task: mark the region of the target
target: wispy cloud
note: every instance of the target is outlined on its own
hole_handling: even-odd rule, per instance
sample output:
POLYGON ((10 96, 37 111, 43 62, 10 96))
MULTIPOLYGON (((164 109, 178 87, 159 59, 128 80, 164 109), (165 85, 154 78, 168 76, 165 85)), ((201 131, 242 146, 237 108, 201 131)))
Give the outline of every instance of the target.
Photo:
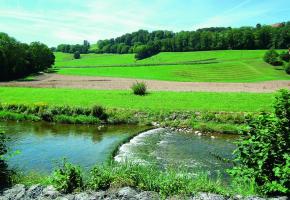
POLYGON ((261 11, 255 11, 254 13, 251 11, 243 10, 239 10, 251 2, 253 0, 245 0, 247 1, 243 1, 227 10, 222 11, 222 12, 217 15, 211 17, 200 23, 195 25, 195 28, 200 28, 213 27, 224 26, 233 24, 233 23, 245 18, 246 17, 253 17, 253 15, 259 15, 261 11))
MULTIPOLYGON (((137 29, 158 29, 159 27, 146 22, 150 14, 149 12, 139 12, 131 7, 131 11, 119 9, 115 9, 119 7, 113 7, 112 3, 104 2, 97 2, 91 1, 79 10, 70 9, 72 10, 50 10, 45 13, 37 10, 33 12, 20 8, 10 9, 4 8, 0 8, 0 23, 4 23, 2 26, 5 30, 5 20, 14 20, 15 24, 27 23, 30 25, 26 28, 33 29, 41 33, 49 34, 59 41, 68 42, 80 42, 84 39, 95 40, 106 37, 115 37, 128 31, 134 31, 137 29)), ((14 24, 9 24, 10 28, 14 24)))
MULTIPOLYGON (((211 27, 226 26, 233 26, 233 27, 250 25, 248 24, 241 24, 246 21, 251 21, 251 25, 261 22, 264 22, 258 20, 263 19, 265 24, 268 19, 274 18, 271 12, 275 12, 280 13, 277 11, 283 10, 283 6, 277 6, 280 2, 274 2, 270 0, 261 1, 253 0, 245 0, 230 8, 222 11, 217 15, 212 16, 205 20, 199 23, 194 26, 196 29, 201 28, 211 27)), ((269 23, 273 23, 283 21, 284 19, 282 16, 278 17, 278 21, 272 21, 269 23)), ((286 10, 290 11, 290 7, 288 7, 286 10)), ((290 2, 288 2, 289 5, 290 6, 290 2)), ((290 14, 287 15, 290 17, 290 14)))
MULTIPOLYGON (((55 45, 61 43, 73 43, 82 42, 83 39, 87 39, 93 42, 102 39, 115 37, 125 33, 143 29, 153 30, 160 29, 167 29, 177 31, 184 29, 190 29, 213 26, 221 26, 238 25, 252 21, 258 16, 264 16, 270 12, 272 8, 271 4, 272 0, 265 0, 267 3, 256 0, 247 0, 243 1, 235 0, 226 1, 222 3, 216 3, 215 0, 203 0, 202 2, 195 0, 189 1, 182 3, 178 0, 97 0, 85 0, 81 1, 77 0, 5 0, 0 0, 0 30, 8 33, 23 41, 28 42, 39 40, 50 45, 55 45)), ((285 3, 274 3, 281 6, 281 9, 286 9, 285 3)), ((287 11, 283 13, 287 16, 287 11)))

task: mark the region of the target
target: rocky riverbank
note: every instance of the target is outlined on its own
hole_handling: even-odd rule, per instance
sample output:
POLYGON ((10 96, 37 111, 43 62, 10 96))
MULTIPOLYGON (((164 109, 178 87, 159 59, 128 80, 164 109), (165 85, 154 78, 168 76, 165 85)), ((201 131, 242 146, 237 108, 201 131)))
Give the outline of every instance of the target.
MULTIPOLYGON (((48 186, 34 185, 29 187, 19 184, 9 189, 5 190, 1 193, 0 200, 63 200, 124 200, 156 200, 161 199, 158 193, 150 191, 139 191, 129 187, 127 187, 116 189, 110 189, 106 191, 97 191, 99 192, 89 191, 72 194, 63 194, 59 192, 52 186, 48 186)), ((264 200, 268 198, 255 197, 254 196, 248 197, 243 197, 238 195, 234 197, 228 197, 220 195, 208 193, 198 193, 197 195, 189 197, 174 196, 166 199, 171 200, 187 199, 192 200, 231 200, 229 199, 238 200, 264 200)), ((277 197, 273 198, 269 198, 267 199, 274 200, 287 200, 289 197, 277 197)))

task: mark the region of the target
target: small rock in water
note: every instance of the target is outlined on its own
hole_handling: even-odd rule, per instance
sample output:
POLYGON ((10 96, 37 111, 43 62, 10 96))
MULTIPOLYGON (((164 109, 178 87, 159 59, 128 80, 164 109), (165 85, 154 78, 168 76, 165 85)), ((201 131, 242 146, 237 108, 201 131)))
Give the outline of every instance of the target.
POLYGON ((156 127, 158 124, 157 122, 152 122, 151 125, 156 127))
POLYGON ((215 139, 216 137, 215 136, 211 136, 211 139, 215 139))

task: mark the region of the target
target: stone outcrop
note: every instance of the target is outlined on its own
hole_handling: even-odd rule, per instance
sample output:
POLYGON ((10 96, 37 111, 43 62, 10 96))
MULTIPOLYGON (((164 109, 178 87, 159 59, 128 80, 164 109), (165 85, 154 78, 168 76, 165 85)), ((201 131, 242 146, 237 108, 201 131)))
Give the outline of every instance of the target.
MULTIPOLYGON (((161 199, 158 193, 150 191, 139 191, 130 187, 125 187, 118 189, 112 189, 105 191, 88 191, 72 194, 63 194, 59 192, 52 186, 48 186, 34 185, 29 187, 19 184, 2 192, 0 196, 0 200, 157 200, 161 199)), ((263 200, 266 198, 257 197, 253 196, 249 197, 243 197, 239 195, 232 197, 226 197, 221 195, 209 193, 199 193, 194 196, 190 197, 185 197, 175 196, 167 198, 167 200, 178 200, 182 199, 197 200, 263 200)), ((269 198, 269 200, 287 200, 287 197, 277 197, 275 198, 269 198)))

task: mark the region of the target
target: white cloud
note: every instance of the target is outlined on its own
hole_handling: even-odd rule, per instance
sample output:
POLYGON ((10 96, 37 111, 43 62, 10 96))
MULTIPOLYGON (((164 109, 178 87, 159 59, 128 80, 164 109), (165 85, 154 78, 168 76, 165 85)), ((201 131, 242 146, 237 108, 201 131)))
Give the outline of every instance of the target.
POLYGON ((27 24, 26 28, 37 32, 42 36, 46 35, 47 39, 45 42, 52 43, 51 39, 54 37, 56 41, 52 44, 54 45, 61 42, 67 42, 72 43, 81 42, 84 38, 93 41, 110 37, 115 37, 127 32, 134 31, 140 29, 158 29, 159 27, 146 22, 151 14, 144 9, 138 10, 139 5, 132 1, 128 0, 121 3, 118 0, 118 5, 112 5, 117 2, 87 1, 80 9, 46 10, 45 12, 36 10, 32 12, 23 8, 9 9, 0 7, 0 21, 1 27, 5 30, 10 29, 8 30, 14 29, 16 33, 19 25, 20 24, 27 24), (12 20, 16 23, 6 23, 12 20), (130 6, 126 8, 126 4, 130 4, 130 6), (122 3, 125 4, 121 6, 122 3))

